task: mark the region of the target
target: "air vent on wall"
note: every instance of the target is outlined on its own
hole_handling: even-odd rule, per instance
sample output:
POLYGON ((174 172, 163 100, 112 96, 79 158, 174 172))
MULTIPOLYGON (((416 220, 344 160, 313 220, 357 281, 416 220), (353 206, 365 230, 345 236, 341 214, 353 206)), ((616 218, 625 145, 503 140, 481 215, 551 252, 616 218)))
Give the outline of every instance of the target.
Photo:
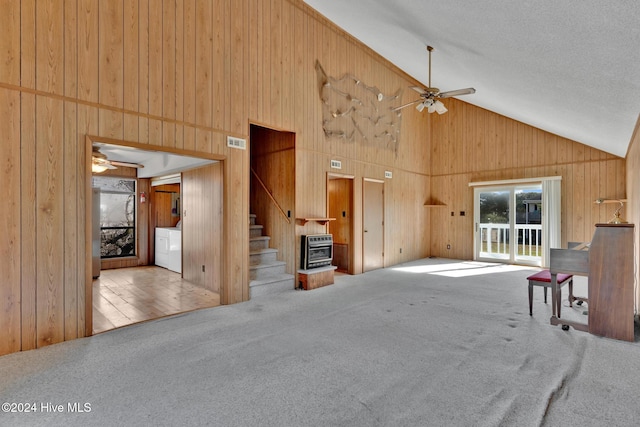
POLYGON ((330 163, 330 167, 334 169, 341 169, 341 161, 337 160, 331 160, 330 163))
POLYGON ((246 141, 245 139, 229 136, 227 136, 227 146, 233 148, 239 149, 246 150, 246 141))

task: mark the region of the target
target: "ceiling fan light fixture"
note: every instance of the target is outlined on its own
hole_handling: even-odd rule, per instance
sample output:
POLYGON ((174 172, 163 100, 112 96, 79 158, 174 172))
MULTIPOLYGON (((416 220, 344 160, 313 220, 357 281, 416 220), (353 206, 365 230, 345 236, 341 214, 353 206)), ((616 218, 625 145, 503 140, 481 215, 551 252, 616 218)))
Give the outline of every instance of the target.
POLYGON ((95 173, 101 173, 107 170, 108 169, 106 165, 100 164, 96 164, 95 162, 93 163, 92 164, 92 172, 95 173))
POLYGON ((448 111, 444 104, 440 101, 438 100, 436 100, 434 104, 434 110, 439 114, 443 114, 447 112, 448 111))
POLYGON ((420 112, 422 112, 423 111, 425 107, 425 103, 423 102, 419 103, 416 107, 416 109, 420 112))

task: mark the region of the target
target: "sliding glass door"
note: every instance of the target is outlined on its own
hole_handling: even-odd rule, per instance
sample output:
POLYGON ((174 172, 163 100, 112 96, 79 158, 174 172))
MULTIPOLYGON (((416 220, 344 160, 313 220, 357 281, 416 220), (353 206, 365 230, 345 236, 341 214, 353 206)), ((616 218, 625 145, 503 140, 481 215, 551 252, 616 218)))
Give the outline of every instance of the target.
POLYGON ((505 262, 541 266, 543 253, 542 240, 542 184, 529 184, 527 185, 506 185, 494 187, 476 187, 474 192, 475 204, 474 212, 475 218, 475 258, 479 260, 505 262))

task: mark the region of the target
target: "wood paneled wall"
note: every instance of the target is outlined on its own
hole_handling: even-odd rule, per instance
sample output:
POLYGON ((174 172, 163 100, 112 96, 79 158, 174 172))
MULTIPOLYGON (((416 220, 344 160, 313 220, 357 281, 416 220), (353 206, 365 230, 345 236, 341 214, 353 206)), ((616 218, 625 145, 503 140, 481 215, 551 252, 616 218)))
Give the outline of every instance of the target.
POLYGON ((431 255, 461 259, 473 259, 473 189, 467 185, 471 182, 554 176, 562 176, 562 241, 565 248, 568 241, 590 241, 595 231, 595 223, 609 221, 615 210, 615 205, 597 205, 593 202, 599 198, 625 198, 626 167, 624 159, 549 133, 460 101, 453 99, 447 102, 448 114, 431 116, 433 153, 431 168, 432 172, 431 197, 447 205, 445 208, 431 208, 433 217, 431 224, 431 255), (466 215, 460 217, 460 211, 465 211, 466 215), (452 249, 447 250, 448 243, 452 249))
POLYGON ((187 281, 214 292, 220 292, 224 269, 223 254, 228 250, 227 246, 237 244, 233 242, 223 243, 222 237, 223 219, 223 184, 222 163, 216 163, 182 173, 183 214, 182 225, 182 277, 187 281))
MULTIPOLYGON (((0 64, 0 172, 6 194, 0 221, 5 236, 0 242, 1 301, 0 355, 90 335, 90 314, 87 203, 90 175, 85 135, 215 156, 222 161, 223 197, 223 239, 221 303, 229 304, 249 299, 248 278, 249 153, 225 146, 227 135, 248 138, 250 122, 295 133, 295 217, 327 216, 326 177, 332 159, 342 160, 342 173, 354 176, 354 253, 362 253, 362 179, 384 179, 385 170, 394 175, 385 181, 385 262, 387 266, 440 252, 440 244, 458 233, 471 233, 470 224, 449 224, 452 219, 422 205, 435 195, 455 209, 471 211, 468 180, 562 174, 565 193, 564 239, 579 240, 588 237, 593 221, 607 219, 611 213, 587 203, 597 196, 622 196, 624 192, 624 161, 453 101, 447 105, 451 112, 436 119, 407 108, 403 113, 398 150, 371 141, 352 143, 324 137, 316 60, 331 77, 350 74, 390 95, 403 88, 398 104, 410 101, 413 80, 308 7, 302 0, 53 0, 45 2, 0 0, 0 64), (513 150, 508 158, 501 155, 504 148, 513 150), (471 161, 472 153, 488 163, 471 161), (487 149, 495 155, 483 157, 487 149)), ((295 236, 326 231, 325 226, 311 223, 295 225, 295 236)), ((454 243, 457 257, 467 258, 464 236, 454 243)), ((355 274, 363 270, 356 256, 355 274)))
POLYGON ((171 212, 175 207, 173 204, 173 194, 180 195, 180 184, 166 184, 164 185, 152 187, 151 196, 153 207, 153 211, 151 214, 155 216, 155 227, 175 227, 180 218, 181 213, 178 211, 176 216, 171 212))

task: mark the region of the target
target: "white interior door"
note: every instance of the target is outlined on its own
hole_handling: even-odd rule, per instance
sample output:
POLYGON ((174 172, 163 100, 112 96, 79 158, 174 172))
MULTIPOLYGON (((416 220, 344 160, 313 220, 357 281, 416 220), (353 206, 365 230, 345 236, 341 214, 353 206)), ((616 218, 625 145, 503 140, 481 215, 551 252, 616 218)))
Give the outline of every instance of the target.
POLYGON ((384 203, 383 182, 375 180, 365 179, 363 183, 363 271, 365 272, 384 267, 383 257, 384 241, 384 203))

